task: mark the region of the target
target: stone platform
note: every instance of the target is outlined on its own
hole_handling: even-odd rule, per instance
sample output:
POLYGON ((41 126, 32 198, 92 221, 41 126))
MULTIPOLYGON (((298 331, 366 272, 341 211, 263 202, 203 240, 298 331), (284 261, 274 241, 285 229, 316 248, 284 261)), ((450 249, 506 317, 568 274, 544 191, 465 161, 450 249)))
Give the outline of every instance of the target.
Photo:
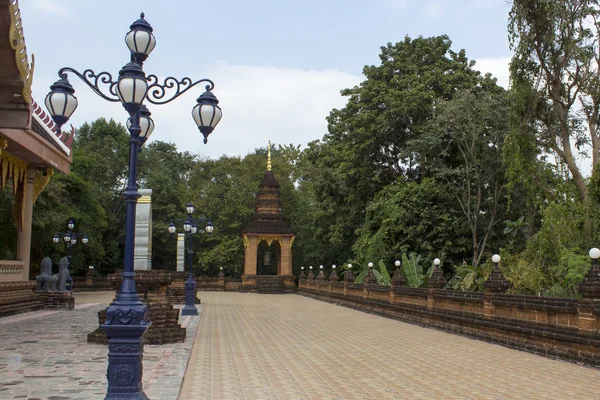
MULTIPOLYGON (((136 271, 136 285, 140 301, 147 305, 149 312, 149 317, 152 324, 145 334, 144 339, 145 344, 157 345, 184 342, 187 331, 178 322, 180 309, 173 307, 167 296, 167 292, 169 285, 173 280, 173 273, 161 271, 148 270, 150 271, 136 271)), ((88 343, 101 344, 108 345, 108 339, 105 333, 100 326, 103 324, 106 318, 106 309, 98 311, 98 324, 95 330, 88 335, 88 343)), ((122 279, 122 275, 118 273, 109 275, 108 279, 110 280, 117 291, 122 279)))
POLYGON ((75 300, 70 291, 65 292, 53 291, 36 291, 36 295, 43 303, 43 309, 58 309, 73 310, 74 308, 75 300))
MULTIPOLYGON (((86 342, 87 333, 96 327, 96 315, 99 310, 107 307, 113 293, 82 293, 88 296, 83 298, 75 294, 77 304, 74 311, 56 310, 46 310, 0 318, 0 399, 73 400, 103 400, 106 393, 107 347, 102 345, 91 345, 86 342), (97 300, 102 303, 83 303, 97 300)), ((198 325, 199 317, 181 317, 179 323, 189 332, 184 342, 160 346, 145 345, 143 366, 144 370, 143 385, 146 394, 153 400, 176 400, 178 396, 198 325)))

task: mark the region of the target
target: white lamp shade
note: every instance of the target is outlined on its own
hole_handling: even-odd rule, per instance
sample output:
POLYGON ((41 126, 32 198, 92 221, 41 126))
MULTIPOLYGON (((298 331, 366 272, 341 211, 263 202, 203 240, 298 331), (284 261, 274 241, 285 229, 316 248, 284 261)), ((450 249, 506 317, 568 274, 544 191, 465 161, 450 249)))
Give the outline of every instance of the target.
POLYGON ((176 226, 175 225, 171 223, 168 228, 169 233, 174 234, 176 230, 176 226))
POLYGON ((207 223, 206 228, 205 226, 205 231, 208 233, 212 233, 214 229, 214 227, 211 222, 207 223))
POLYGON ((309 266, 309 269, 312 270, 314 268, 311 266, 309 266))
POLYGON ((192 226, 189 222, 185 222, 183 226, 185 231, 188 232, 190 232, 192 228, 192 226))
POLYGON ((304 270, 304 267, 302 265, 301 270, 304 270))
POLYGON ((68 229, 70 229, 70 230, 74 229, 75 225, 73 221, 71 219, 68 224, 68 229))
POLYGON ((78 102, 76 98, 73 94, 61 91, 53 91, 47 94, 45 99, 45 103, 46 107, 52 116, 59 116, 63 117, 67 119, 72 115, 78 106, 78 102))
MULTIPOLYGON (((142 115, 140 118, 140 126, 141 130, 139 134, 140 138, 149 138, 151 135, 155 127, 155 124, 151 117, 147 117, 142 115)), ((126 125, 128 130, 131 128, 131 123, 130 119, 127 119, 126 125)))
POLYGON ((216 126, 222 117, 222 112, 219 106, 215 104, 196 104, 192 111, 192 115, 195 122, 199 128, 208 128, 211 132, 216 126))
POLYGON ((334 263, 332 266, 332 269, 336 269, 336 265, 334 263))
POLYGON ((600 258, 600 249, 596 248, 592 248, 589 252, 589 254, 590 258, 595 259, 596 259, 600 258))
POLYGON ((434 265, 439 266, 441 262, 439 258, 435 258, 434 261, 434 265))
POLYGON ((73 245, 77 243, 77 239, 74 237, 72 237, 71 240, 71 244, 73 244, 73 245))
POLYGON ((492 262, 494 263, 498 263, 502 260, 501 259, 500 255, 496 254, 495 253, 492 257, 492 262))
POLYGON ((188 204, 186 208, 187 212, 190 214, 194 213, 195 209, 195 208, 192 203, 188 203, 188 204))
POLYGON ((401 265, 401 261, 397 260, 395 262, 395 266, 398 267, 402 266, 401 265))
POLYGON ((368 265, 369 268, 372 268, 373 267, 373 263, 371 262, 369 262, 368 265))
POLYGON ((146 80, 142 78, 138 78, 130 76, 124 76, 119 78, 119 80, 116 86, 117 95, 123 104, 127 104, 131 103, 136 104, 141 104, 146 96, 148 85, 146 80))
POLYGON ((72 238, 68 235, 65 235, 63 238, 63 239, 65 242, 69 242, 71 239, 72 238))
POLYGON ((320 269, 323 269, 323 265, 320 265, 320 269))
POLYGON ((58 243, 60 240, 61 239, 57 236, 59 235, 55 235, 53 238, 53 242, 56 243, 58 243))
POLYGON ((197 232, 197 228, 196 226, 192 226, 191 231, 192 234, 195 234, 197 232))
POLYGON ((350 269, 352 268, 352 264, 350 262, 348 265, 349 270, 350 269))
POLYGON ((144 54, 147 56, 152 52, 156 45, 156 39, 152 33, 144 30, 133 30, 128 32, 125 38, 126 43, 131 52, 135 53, 144 54))
POLYGON ((86 236, 85 235, 82 239, 82 243, 85 244, 87 244, 89 241, 88 237, 86 236))

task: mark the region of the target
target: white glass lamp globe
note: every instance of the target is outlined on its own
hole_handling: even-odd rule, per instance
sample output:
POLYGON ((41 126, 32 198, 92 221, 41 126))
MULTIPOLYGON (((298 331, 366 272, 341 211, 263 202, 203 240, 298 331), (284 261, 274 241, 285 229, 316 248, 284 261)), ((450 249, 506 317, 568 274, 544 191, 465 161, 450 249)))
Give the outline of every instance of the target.
POLYGON ((590 258, 595 259, 593 260, 600 258, 600 249, 596 248, 592 248, 589 252, 589 254, 590 258))
POLYGON ((332 266, 332 269, 336 269, 336 265, 334 263, 332 266))
POLYGON ((502 260, 501 259, 500 255, 496 254, 495 253, 492 257, 492 262, 497 263, 498 263, 502 260))
POLYGON ((401 261, 397 260, 395 262, 395 266, 398 267, 402 266, 401 265, 401 261))
POLYGON ((441 262, 439 258, 435 258, 434 261, 434 265, 439 266, 441 262))
POLYGON ((320 265, 320 269, 323 269, 323 265, 320 265))
POLYGON ((371 262, 369 262, 368 265, 369 268, 372 268, 373 267, 373 263, 371 262))
POLYGON ((311 266, 308 268, 311 270, 314 268, 311 266))
POLYGON ((304 267, 302 265, 301 270, 304 270, 304 267))
POLYGON ((350 262, 348 265, 349 270, 350 269, 352 269, 352 265, 350 262))

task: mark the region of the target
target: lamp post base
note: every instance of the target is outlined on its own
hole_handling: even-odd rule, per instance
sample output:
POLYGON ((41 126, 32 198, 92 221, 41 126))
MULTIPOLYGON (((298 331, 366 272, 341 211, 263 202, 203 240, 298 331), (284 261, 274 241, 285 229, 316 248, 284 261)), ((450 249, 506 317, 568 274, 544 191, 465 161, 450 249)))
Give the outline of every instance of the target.
POLYGON ((185 293, 186 303, 184 307, 181 312, 182 317, 187 315, 196 316, 198 315, 198 311, 195 305, 196 291, 196 283, 191 274, 189 274, 187 280, 184 285, 185 289, 185 293))
POLYGON ((143 337, 150 324, 147 313, 147 307, 139 301, 125 301, 121 302, 117 300, 108 307, 106 322, 101 326, 108 338, 108 368, 107 372, 108 388, 105 400, 147 400, 148 398, 143 391, 142 383, 143 365, 143 337))

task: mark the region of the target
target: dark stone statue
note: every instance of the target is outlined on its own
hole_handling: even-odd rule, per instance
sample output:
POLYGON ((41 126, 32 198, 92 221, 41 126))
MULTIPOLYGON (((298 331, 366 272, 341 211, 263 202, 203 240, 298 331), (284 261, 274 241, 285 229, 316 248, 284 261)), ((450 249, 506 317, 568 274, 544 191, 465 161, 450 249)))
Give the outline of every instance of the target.
POLYGON ((58 277, 56 275, 52 275, 52 262, 50 257, 45 257, 41 262, 40 275, 36 276, 37 286, 37 290, 56 291, 56 285, 58 281, 58 277))
POLYGON ((67 282, 70 277, 70 272, 68 266, 68 257, 62 257, 59 262, 59 273, 53 276, 56 277, 57 283, 57 291, 67 291, 66 286, 67 282))

